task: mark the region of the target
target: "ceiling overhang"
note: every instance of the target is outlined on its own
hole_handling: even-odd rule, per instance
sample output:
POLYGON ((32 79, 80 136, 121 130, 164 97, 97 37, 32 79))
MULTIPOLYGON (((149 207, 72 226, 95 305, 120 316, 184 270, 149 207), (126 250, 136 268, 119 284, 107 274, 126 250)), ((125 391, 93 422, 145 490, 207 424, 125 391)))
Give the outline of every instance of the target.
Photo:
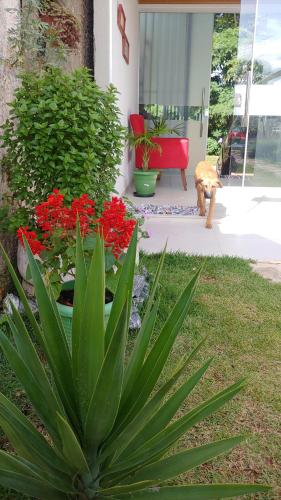
POLYGON ((184 5, 182 4, 188 5, 192 4, 193 5, 218 5, 222 4, 225 5, 240 4, 240 0, 139 0, 139 4, 159 4, 166 5, 164 4, 175 5, 184 5))
POLYGON ((215 13, 221 12, 228 13, 239 13, 240 9, 240 0, 212 0, 198 0, 200 1, 192 0, 139 0, 139 8, 140 12, 174 12, 215 13))

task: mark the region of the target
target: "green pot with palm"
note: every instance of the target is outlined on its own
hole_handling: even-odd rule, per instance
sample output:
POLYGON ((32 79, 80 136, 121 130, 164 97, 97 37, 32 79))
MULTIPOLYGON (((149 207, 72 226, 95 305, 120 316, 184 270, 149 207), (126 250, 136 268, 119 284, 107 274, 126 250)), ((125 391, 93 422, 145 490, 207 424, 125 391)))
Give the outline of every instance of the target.
POLYGON ((155 192, 156 181, 157 179, 158 171, 150 169, 146 171, 141 169, 137 169, 134 171, 135 195, 141 197, 150 197, 154 196, 155 192))
POLYGON ((135 196, 148 197, 154 196, 157 177, 160 171, 154 169, 150 169, 149 166, 150 156, 153 151, 158 150, 161 155, 162 150, 161 146, 154 141, 153 139, 160 136, 174 133, 178 134, 179 133, 176 127, 172 129, 167 126, 166 121, 162 118, 153 118, 153 128, 145 128, 144 132, 136 135, 133 133, 129 133, 128 140, 129 144, 135 148, 142 148, 143 155, 142 160, 143 160, 142 167, 135 170, 133 176, 134 176, 135 190, 135 196))

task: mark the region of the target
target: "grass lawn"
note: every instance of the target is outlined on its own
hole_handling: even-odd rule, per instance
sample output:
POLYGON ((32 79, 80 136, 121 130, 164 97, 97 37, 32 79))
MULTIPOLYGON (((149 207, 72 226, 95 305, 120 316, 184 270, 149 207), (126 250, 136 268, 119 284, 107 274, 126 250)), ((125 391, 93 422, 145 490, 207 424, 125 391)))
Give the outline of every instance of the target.
MULTIPOLYGON (((251 271, 249 264, 241 259, 224 257, 226 258, 208 258, 200 282, 190 313, 185 323, 165 372, 170 373, 179 359, 207 335, 207 341, 201 352, 200 361, 215 355, 213 363, 200 387, 185 404, 185 409, 205 398, 243 376, 249 377, 248 387, 244 392, 222 410, 199 425, 179 443, 178 448, 198 445, 234 434, 249 434, 248 442, 237 448, 228 456, 202 466, 183 477, 181 481, 202 482, 264 482, 275 486, 274 492, 265 498, 281 498, 281 469, 281 395, 280 391, 281 369, 281 284, 272 284, 251 271)), ((161 325, 178 294, 201 264, 203 258, 186 256, 179 254, 171 254, 166 257, 166 262, 162 278, 162 294, 159 318, 157 328, 161 325)), ((143 256, 143 262, 152 273, 155 268, 158 256, 143 256)))
POLYGON ((212 166, 216 165, 218 160, 218 155, 207 155, 206 157, 206 161, 212 166))
MULTIPOLYGON (((248 388, 234 400, 216 414, 199 424, 180 441, 178 448, 195 446, 217 439, 237 434, 249 434, 248 441, 228 455, 206 464, 179 478, 178 482, 257 482, 268 483, 274 486, 273 493, 266 497, 255 497, 275 499, 281 498, 281 466, 281 420, 280 415, 281 405, 280 386, 281 364, 281 285, 270 283, 252 272, 248 263, 237 258, 208 258, 189 314, 165 370, 165 376, 171 374, 177 361, 204 337, 208 337, 199 357, 193 364, 194 369, 210 356, 215 356, 213 363, 200 386, 185 403, 185 410, 243 376, 249 376, 248 388)), ((161 304, 156 329, 159 330, 177 296, 203 261, 198 257, 188 257, 178 254, 170 254, 166 258, 161 284, 161 304)), ((15 399, 21 406, 26 404, 18 383, 1 356, 0 390, 9 396, 13 393, 15 399)), ((142 256, 141 261, 153 274, 158 260, 158 256, 142 256)), ((0 491, 0 499, 19 499, 24 497, 0 491)))

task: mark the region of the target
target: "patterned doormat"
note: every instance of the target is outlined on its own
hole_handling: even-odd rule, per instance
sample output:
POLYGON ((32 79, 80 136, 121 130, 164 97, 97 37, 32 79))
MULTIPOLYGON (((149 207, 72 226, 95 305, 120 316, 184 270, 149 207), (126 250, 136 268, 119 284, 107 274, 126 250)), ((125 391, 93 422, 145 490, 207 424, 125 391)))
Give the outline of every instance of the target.
POLYGON ((134 207, 135 212, 143 216, 148 215, 161 215, 184 216, 191 216, 198 215, 198 207, 190 207, 179 205, 161 205, 145 204, 134 207))

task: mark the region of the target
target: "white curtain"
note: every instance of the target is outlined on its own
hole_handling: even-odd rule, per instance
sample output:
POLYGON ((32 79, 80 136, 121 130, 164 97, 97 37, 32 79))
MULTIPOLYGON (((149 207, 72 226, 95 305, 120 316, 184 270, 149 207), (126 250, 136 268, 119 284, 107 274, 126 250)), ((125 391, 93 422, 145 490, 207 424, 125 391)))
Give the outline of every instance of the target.
POLYGON ((140 104, 157 104, 167 106, 186 106, 187 102, 187 91, 189 55, 190 42, 189 42, 191 15, 180 13, 141 13, 140 18, 140 104))

